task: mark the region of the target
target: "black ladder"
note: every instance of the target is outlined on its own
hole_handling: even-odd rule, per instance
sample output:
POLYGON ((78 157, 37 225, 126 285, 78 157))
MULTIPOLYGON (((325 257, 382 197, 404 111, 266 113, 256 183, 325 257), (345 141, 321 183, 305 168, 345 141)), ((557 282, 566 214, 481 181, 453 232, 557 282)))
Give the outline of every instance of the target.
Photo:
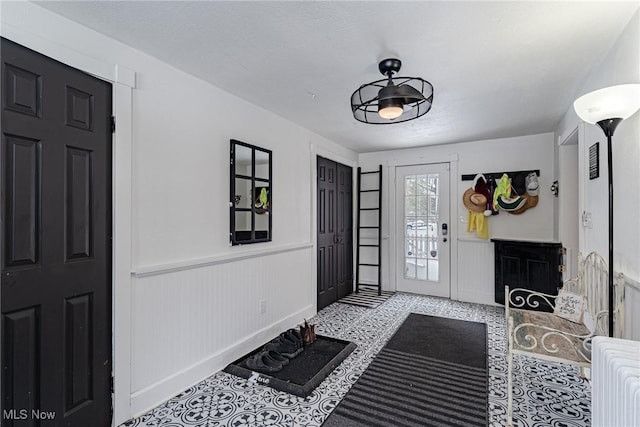
POLYGON ((360 281, 360 266, 377 268, 377 284, 362 284, 365 286, 377 287, 379 297, 382 293, 381 286, 381 223, 382 213, 381 209, 382 201, 382 165, 379 165, 378 171, 364 172, 358 166, 357 185, 358 189, 357 208, 357 228, 356 243, 357 247, 356 252, 356 293, 359 293, 360 281), (361 247, 376 248, 377 252, 377 263, 360 263, 361 253, 361 247), (367 174, 378 174, 378 188, 368 189, 362 189, 362 176, 367 174), (361 244, 361 229, 376 230, 376 244, 361 244), (377 225, 362 225, 362 211, 378 211, 377 220, 377 225), (373 193, 378 192, 377 202, 377 206, 362 207, 362 193, 373 193))

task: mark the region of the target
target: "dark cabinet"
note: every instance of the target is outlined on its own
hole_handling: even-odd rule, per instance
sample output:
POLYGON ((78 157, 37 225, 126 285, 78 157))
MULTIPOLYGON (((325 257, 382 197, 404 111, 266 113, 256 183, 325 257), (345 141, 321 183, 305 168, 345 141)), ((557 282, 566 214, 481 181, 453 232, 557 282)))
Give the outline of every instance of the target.
POLYGON ((562 261, 562 244, 558 242, 541 242, 512 240, 492 239, 495 245, 495 303, 504 304, 505 298, 504 286, 508 284, 510 288, 522 288, 553 295, 557 295, 559 289, 562 285, 562 275, 561 271, 562 261))

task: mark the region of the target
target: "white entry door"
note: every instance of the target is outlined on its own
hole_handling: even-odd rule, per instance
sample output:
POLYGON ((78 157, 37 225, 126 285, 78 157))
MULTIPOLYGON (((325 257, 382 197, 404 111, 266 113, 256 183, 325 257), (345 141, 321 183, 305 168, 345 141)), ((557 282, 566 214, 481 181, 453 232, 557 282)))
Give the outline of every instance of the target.
POLYGON ((396 210, 397 291, 444 297, 450 297, 449 191, 449 163, 396 167, 396 210))

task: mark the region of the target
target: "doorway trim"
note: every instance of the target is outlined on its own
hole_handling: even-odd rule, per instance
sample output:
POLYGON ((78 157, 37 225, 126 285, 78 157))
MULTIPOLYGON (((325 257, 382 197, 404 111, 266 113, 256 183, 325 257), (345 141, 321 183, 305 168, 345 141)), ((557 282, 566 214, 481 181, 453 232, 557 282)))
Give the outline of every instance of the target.
POLYGON ((112 398, 113 412, 112 425, 117 426, 131 418, 131 298, 132 244, 132 126, 133 120, 132 95, 135 88, 136 72, 126 67, 99 60, 89 55, 66 47, 63 41, 52 41, 49 35, 37 34, 39 28, 30 28, 35 32, 27 32, 6 22, 2 22, 0 35, 44 55, 101 79, 112 83, 113 107, 112 113, 116 121, 116 129, 112 141, 112 233, 113 237, 112 256, 112 355, 114 386, 112 398))
POLYGON ((583 252, 583 248, 580 243, 582 231, 580 213, 584 211, 584 183, 579 172, 580 168, 586 166, 580 164, 582 158, 580 154, 579 133, 579 126, 576 126, 571 132, 567 133, 565 138, 558 137, 557 146, 558 167, 556 177, 562 187, 557 198, 557 224, 558 230, 557 237, 567 251, 563 260, 567 268, 563 275, 563 281, 577 276, 577 267, 578 253, 583 252), (573 219, 566 209, 570 207, 574 208, 573 219), (564 228, 575 226, 574 233, 568 232, 564 228), (575 165, 575 170, 568 170, 567 165, 575 165))
POLYGON ((458 170, 458 153, 428 155, 428 161, 425 160, 424 156, 420 156, 420 160, 415 162, 407 161, 401 161, 394 159, 388 161, 387 165, 390 172, 386 173, 387 179, 386 209, 389 220, 389 242, 387 279, 393 291, 397 290, 396 270, 397 266, 397 253, 398 247, 401 243, 400 237, 397 235, 395 226, 397 219, 395 203, 396 197, 396 168, 400 167, 438 163, 449 163, 450 169, 449 189, 450 195, 449 206, 450 217, 449 230, 450 240, 450 299, 458 300, 458 258, 459 212, 460 198, 462 193, 459 188, 460 182, 458 170))

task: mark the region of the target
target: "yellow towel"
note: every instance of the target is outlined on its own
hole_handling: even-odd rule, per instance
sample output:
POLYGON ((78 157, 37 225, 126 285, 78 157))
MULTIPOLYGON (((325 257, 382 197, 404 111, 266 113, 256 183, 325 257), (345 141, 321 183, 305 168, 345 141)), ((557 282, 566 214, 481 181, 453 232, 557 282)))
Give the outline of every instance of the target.
POLYGON ((468 218, 468 222, 467 231, 472 233, 475 229, 478 237, 484 239, 489 239, 488 226, 488 218, 482 213, 477 212, 469 211, 468 218))

